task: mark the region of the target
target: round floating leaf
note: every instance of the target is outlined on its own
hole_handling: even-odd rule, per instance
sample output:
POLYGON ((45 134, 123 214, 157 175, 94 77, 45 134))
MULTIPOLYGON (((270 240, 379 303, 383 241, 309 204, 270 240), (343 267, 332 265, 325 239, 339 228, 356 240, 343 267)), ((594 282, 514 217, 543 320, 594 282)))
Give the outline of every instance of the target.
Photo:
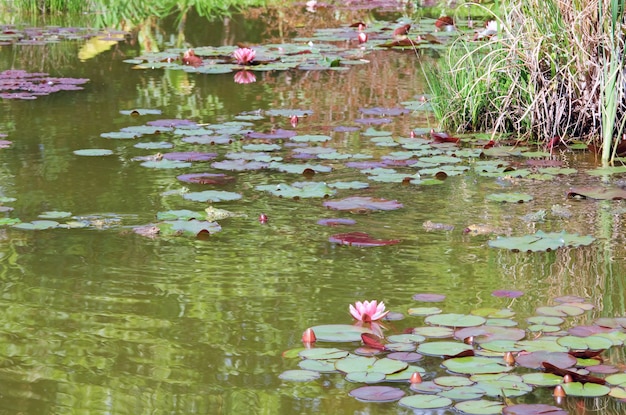
POLYGON ((442 364, 449 370, 456 373, 467 374, 501 373, 511 371, 513 367, 508 366, 501 360, 496 360, 486 357, 473 356, 469 357, 453 358, 444 361, 442 364))
POLYGON ((563 305, 559 305, 552 307, 538 307, 536 310, 537 314, 545 316, 562 317, 573 316, 577 316, 583 314, 584 310, 578 307, 563 305))
POLYGON ((324 206, 336 210, 340 210, 361 212, 383 210, 395 210, 403 207, 403 205, 396 201, 370 197, 349 197, 344 199, 324 202, 324 206))
POLYGON ((297 364, 301 369, 314 371, 322 373, 333 373, 337 372, 335 368, 333 363, 329 361, 323 360, 304 359, 297 364))
POLYGON ((487 396, 496 397, 504 396, 510 398, 524 395, 532 391, 532 386, 525 384, 520 376, 512 375, 496 379, 487 379, 477 382, 476 386, 484 390, 487 396))
POLYGON ((482 349, 495 352, 499 352, 499 353, 520 351, 521 349, 517 347, 515 341, 511 340, 495 340, 493 341, 485 342, 481 342, 480 345, 482 349))
POLYGON ((528 373, 523 375, 522 376, 524 382, 531 385, 540 386, 554 386, 563 383, 563 377, 550 373, 528 373))
POLYGON ((509 327, 513 327, 517 326, 518 323, 515 321, 510 319, 498 318, 490 318, 486 321, 485 325, 490 326, 509 327))
POLYGON ((395 335, 391 335, 387 337, 388 342, 401 343, 419 343, 424 342, 426 338, 423 336, 415 334, 399 334, 395 335))
POLYGON ((523 367, 534 369, 543 368, 543 363, 546 362, 563 369, 576 365, 576 358, 567 353, 563 352, 536 351, 518 355, 515 360, 517 364, 523 367))
POLYGON ((605 379, 608 384, 618 386, 622 386, 622 387, 626 386, 626 373, 618 373, 620 374, 615 374, 607 376, 605 379))
POLYGON ((484 308, 471 311, 471 314, 488 318, 509 318, 514 316, 515 312, 509 309, 484 308))
POLYGON ((536 324, 556 326, 561 324, 565 321, 562 318, 553 316, 535 316, 531 317, 529 317, 526 321, 531 324, 536 324))
POLYGON ((102 133, 100 136, 104 138, 113 139, 135 139, 140 136, 140 134, 135 132, 125 132, 119 131, 121 132, 116 132, 102 133))
POLYGON ((213 159, 218 155, 215 153, 204 153, 191 151, 189 152, 175 152, 167 153, 163 154, 163 158, 167 160, 171 160, 191 162, 195 162, 208 161, 213 159))
POLYGON ((591 236, 582 236, 566 234, 565 232, 557 233, 545 233, 538 230, 535 234, 518 237, 499 237, 498 239, 489 241, 488 245, 495 248, 500 248, 509 249, 518 252, 527 252, 550 251, 567 246, 574 247, 591 244, 596 239, 591 236))
POLYGON ((151 160, 141 163, 141 166, 149 168, 162 169, 168 169, 187 168, 192 166, 192 164, 188 162, 179 161, 175 160, 169 160, 164 159, 160 160, 151 160))
POLYGON ((351 325, 337 324, 332 324, 330 325, 321 325, 312 327, 318 341, 335 342, 352 342, 361 341, 361 333, 372 333, 372 331, 368 328, 351 325))
POLYGON ((500 414, 505 407, 504 403, 485 400, 473 400, 469 401, 465 401, 457 403, 454 407, 459 411, 463 413, 474 415, 491 415, 500 414))
POLYGON ((206 184, 217 185, 221 185, 233 182, 235 179, 234 177, 219 173, 192 173, 190 174, 185 174, 177 176, 177 179, 183 182, 189 183, 206 184))
POLYGON ((454 336, 454 329, 447 327, 418 327, 413 329, 413 334, 418 334, 426 337, 435 338, 446 338, 454 336))
POLYGON ((204 213, 187 210, 172 210, 164 212, 157 212, 157 220, 177 220, 182 219, 180 220, 202 219, 206 216, 204 213))
POLYGON ((517 342, 517 346, 523 349, 528 352, 566 352, 569 350, 565 347, 561 346, 556 342, 558 338, 554 337, 550 337, 544 336, 543 338, 539 338, 535 340, 525 340, 517 342))
POLYGON ((568 411, 558 407, 545 404, 517 404, 504 407, 502 410, 502 415, 569 415, 568 411))
POLYGON ((105 156, 112 155, 114 151, 107 149, 83 149, 79 150, 75 150, 73 153, 80 156, 105 156))
POLYGON ((314 348, 310 349, 306 349, 300 352, 299 356, 305 359, 322 360, 342 359, 349 355, 349 352, 336 348, 314 348))
POLYGON ((429 324, 442 326, 453 327, 469 327, 478 326, 484 324, 486 320, 482 317, 473 315, 468 315, 451 313, 449 314, 443 314, 428 316, 424 321, 429 324))
POLYGON ((279 375, 279 378, 286 381, 297 381, 302 382, 314 380, 319 378, 322 375, 318 372, 307 370, 287 370, 279 375))
POLYGON ((133 109, 131 110, 122 110, 121 109, 120 114, 125 115, 131 115, 135 116, 146 115, 158 115, 162 113, 162 111, 158 109, 133 109))
POLYGON ((571 350, 591 350, 596 351, 608 349, 613 346, 613 342, 607 338, 593 335, 587 337, 565 336, 557 340, 557 343, 562 346, 569 348, 571 350))
POLYGON ((12 226, 15 228, 26 230, 40 230, 56 228, 60 225, 58 222, 50 220, 37 220, 29 223, 27 222, 18 223, 12 226))
POLYGON ((428 409, 443 408, 448 406, 452 404, 452 400, 448 398, 441 397, 436 395, 411 395, 413 396, 404 397, 400 399, 399 404, 404 407, 407 407, 413 409, 428 409))
POLYGON ((492 326, 479 326, 477 327, 471 327, 460 329, 455 331, 455 339, 463 340, 469 337, 473 337, 475 343, 483 344, 481 343, 497 340, 515 340, 515 341, 523 339, 526 335, 525 331, 517 328, 492 326))
POLYGON ((345 379, 351 382, 360 383, 377 383, 385 381, 385 374, 378 372, 374 372, 362 371, 360 372, 351 372, 347 373, 345 379))
POLYGON ((321 219, 317 221, 317 224, 325 226, 330 226, 332 227, 342 225, 352 225, 356 224, 356 221, 352 219, 342 218, 329 218, 327 219, 321 219))
POLYGON ((611 389, 607 386, 594 383, 589 383, 571 382, 562 384, 562 386, 565 391, 566 395, 570 396, 589 397, 598 397, 608 395, 611 389))
POLYGON ((386 386, 364 386, 350 391, 349 396, 353 397, 360 401, 367 402, 392 402, 398 400, 404 396, 405 392, 398 388, 386 386))
POLYGON ((197 236, 204 233, 212 234, 221 231, 221 226, 215 222, 201 221, 193 219, 195 220, 181 220, 165 221, 157 225, 162 235, 180 235, 197 236))
POLYGON ((464 343, 458 342, 451 342, 442 341, 438 342, 431 342, 423 343, 418 346, 417 351, 422 354, 432 356, 456 356, 462 353, 473 349, 473 347, 464 343))
POLYGON ((266 191, 276 196, 287 198, 323 198, 331 196, 335 194, 336 190, 332 189, 323 182, 305 182, 303 183, 294 183, 290 185, 283 183, 276 185, 268 184, 270 185, 260 185, 256 186, 256 190, 266 191))
POLYGON ((432 380, 438 385, 448 387, 461 387, 470 386, 474 384, 475 382, 466 377, 462 376, 441 376, 432 380))
POLYGON ((521 193, 499 193, 495 194, 491 194, 486 196, 487 199, 491 201, 501 202, 516 203, 522 203, 531 201, 534 198, 530 195, 521 193))
POLYGON ((209 190, 209 191, 196 192, 192 192, 184 194, 183 197, 184 199, 189 200, 200 202, 205 202, 212 201, 210 202, 230 201, 242 199, 242 195, 237 193, 232 192, 222 191, 209 190))
POLYGON ((289 138, 289 139, 295 142, 323 142, 331 140, 331 137, 326 135, 297 135, 289 138))
POLYGON ((485 395, 485 392, 477 386, 461 386, 459 387, 453 387, 452 389, 440 392, 438 395, 444 397, 452 399, 456 401, 475 400, 480 398, 485 395))
POLYGON ((355 357, 348 356, 335 362, 335 368, 340 371, 345 373, 358 372, 374 372, 383 374, 383 375, 395 373, 404 370, 408 366, 406 362, 404 362, 387 358, 378 359, 374 357, 353 356, 355 357))
POLYGON ((335 189, 347 190, 354 189, 362 189, 369 188, 369 184, 365 182, 353 181, 351 182, 336 182, 328 183, 328 186, 335 189))
POLYGON ((144 143, 138 143, 134 145, 135 148, 146 149, 154 150, 161 149, 168 149, 173 147, 173 144, 168 142, 146 142, 144 143))
POLYGON ((408 382, 413 374, 413 373, 417 372, 423 375, 427 372, 425 369, 419 366, 410 365, 405 369, 397 373, 386 375, 385 380, 389 382, 408 382))

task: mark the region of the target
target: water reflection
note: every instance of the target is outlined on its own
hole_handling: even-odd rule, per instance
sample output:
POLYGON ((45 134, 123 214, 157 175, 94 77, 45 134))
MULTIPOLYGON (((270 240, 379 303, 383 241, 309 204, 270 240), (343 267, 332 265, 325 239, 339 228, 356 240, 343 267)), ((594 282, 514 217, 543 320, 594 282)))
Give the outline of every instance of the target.
POLYGON ((256 82, 256 78, 255 74, 249 71, 243 70, 245 71, 240 71, 235 73, 234 78, 234 82, 240 84, 248 84, 256 82))

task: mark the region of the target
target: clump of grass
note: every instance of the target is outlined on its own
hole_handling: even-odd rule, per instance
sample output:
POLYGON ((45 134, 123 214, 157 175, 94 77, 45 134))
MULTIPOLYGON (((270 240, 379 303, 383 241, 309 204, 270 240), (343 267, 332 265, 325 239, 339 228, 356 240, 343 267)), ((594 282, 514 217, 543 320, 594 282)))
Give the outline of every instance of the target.
POLYGON ((499 27, 497 35, 487 41, 473 41, 466 38, 456 42, 435 70, 425 70, 433 95, 433 106, 444 127, 463 131, 490 130, 494 132, 514 132, 546 142, 556 136, 565 138, 581 138, 590 142, 609 141, 608 147, 621 135, 625 122, 626 104, 624 93, 626 78, 624 67, 624 8, 618 0, 506 0, 498 4, 499 16, 493 16, 499 27))

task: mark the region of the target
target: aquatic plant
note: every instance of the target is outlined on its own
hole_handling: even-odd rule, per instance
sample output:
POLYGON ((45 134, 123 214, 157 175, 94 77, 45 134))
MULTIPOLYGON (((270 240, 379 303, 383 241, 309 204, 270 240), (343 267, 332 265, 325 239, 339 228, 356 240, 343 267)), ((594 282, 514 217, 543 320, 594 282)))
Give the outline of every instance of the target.
POLYGON ((46 73, 29 73, 23 70, 7 70, 0 73, 0 98, 9 99, 22 99, 31 100, 41 96, 61 91, 82 90, 84 87, 78 86, 88 82, 88 79, 80 78, 63 78, 51 77, 46 73))
POLYGON ((371 301, 357 301, 354 305, 350 304, 349 307, 350 314, 357 320, 365 322, 369 322, 379 320, 386 316, 390 311, 385 311, 385 307, 384 302, 381 301, 379 304, 377 300, 373 300, 371 301))
POLYGON ((247 65, 251 63, 255 59, 256 53, 254 49, 246 48, 238 48, 233 51, 233 56, 236 62, 241 65, 247 65))
MULTIPOLYGON (((492 20, 497 22, 496 34, 493 26, 478 31, 473 40, 464 38, 458 40, 434 67, 424 67, 433 95, 432 106, 445 128, 464 131, 514 132, 533 137, 546 144, 558 137, 558 141, 579 138, 595 143, 603 141, 602 158, 607 161, 611 150, 621 138, 626 112, 626 103, 623 86, 625 81, 623 54, 624 40, 618 29, 624 18, 624 9, 619 7, 617 1, 575 1, 571 2, 525 0, 497 2, 501 16, 493 15, 492 20)), ((484 10, 484 6, 472 5, 484 10)))

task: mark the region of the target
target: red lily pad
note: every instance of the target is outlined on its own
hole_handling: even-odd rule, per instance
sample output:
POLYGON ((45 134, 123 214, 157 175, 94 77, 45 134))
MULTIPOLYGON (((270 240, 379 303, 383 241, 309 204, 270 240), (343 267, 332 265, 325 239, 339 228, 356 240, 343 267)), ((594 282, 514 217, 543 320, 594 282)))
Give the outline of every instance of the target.
POLYGON ((373 247, 390 245, 394 245, 400 243, 401 241, 396 239, 392 240, 385 240, 372 238, 369 234, 361 232, 349 232, 351 233, 336 234, 329 237, 329 242, 334 243, 345 245, 361 247, 373 247))
POLYGON ((369 402, 392 402, 398 400, 404 396, 405 392, 398 388, 387 386, 365 386, 353 390, 348 394, 360 401, 369 402))
POLYGON ((400 203, 394 200, 388 200, 380 198, 366 197, 355 197, 350 197, 339 200, 327 201, 323 205, 331 209, 338 210, 358 212, 374 211, 383 210, 385 211, 390 210, 395 210, 403 207, 402 203, 400 203))

